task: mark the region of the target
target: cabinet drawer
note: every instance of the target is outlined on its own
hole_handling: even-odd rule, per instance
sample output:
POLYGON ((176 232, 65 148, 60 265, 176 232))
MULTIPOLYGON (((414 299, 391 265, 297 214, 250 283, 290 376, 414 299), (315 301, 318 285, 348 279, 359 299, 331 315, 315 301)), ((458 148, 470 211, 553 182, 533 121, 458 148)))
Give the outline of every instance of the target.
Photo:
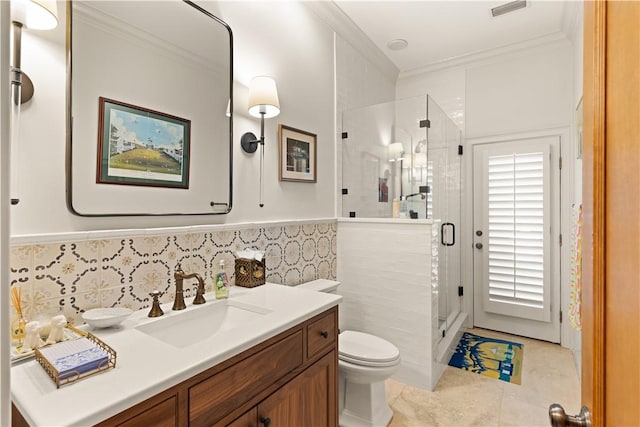
POLYGON ((309 324, 307 328, 307 357, 311 358, 317 355, 320 351, 333 345, 336 341, 337 328, 336 325, 336 310, 332 310, 332 311, 315 321, 309 324))
POLYGON ((174 427, 178 425, 177 402, 177 396, 173 396, 124 422, 117 424, 120 427, 153 426, 162 427, 174 427))
POLYGON ((258 394, 266 387, 272 384, 303 364, 303 332, 299 330, 294 333, 222 371, 189 388, 189 414, 190 426, 210 426, 258 394))

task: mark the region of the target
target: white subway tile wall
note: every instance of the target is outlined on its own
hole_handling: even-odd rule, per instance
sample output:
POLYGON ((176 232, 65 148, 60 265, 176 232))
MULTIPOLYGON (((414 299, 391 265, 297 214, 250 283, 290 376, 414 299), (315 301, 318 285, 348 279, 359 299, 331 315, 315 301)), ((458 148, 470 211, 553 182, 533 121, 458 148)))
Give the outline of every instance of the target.
POLYGON ((401 364, 394 378, 405 383, 431 390, 437 381, 441 372, 435 370, 435 356, 438 339, 437 321, 438 297, 438 225, 397 221, 377 222, 365 219, 357 220, 339 219, 338 275, 341 285, 337 292, 344 297, 340 307, 340 327, 369 333, 382 337, 397 346, 401 355, 401 364))
MULTIPOLYGON (((212 280, 218 269, 219 261, 224 259, 231 284, 235 284, 234 269, 234 253, 239 250, 253 248, 265 251, 268 282, 297 285, 303 282, 323 278, 335 280, 337 272, 336 239, 336 220, 321 220, 314 222, 286 222, 232 226, 190 227, 162 230, 162 234, 154 234, 154 229, 140 230, 137 234, 125 229, 119 236, 111 232, 103 236, 94 232, 60 235, 56 241, 44 235, 39 244, 35 236, 14 239, 10 253, 11 285, 21 287, 23 312, 27 320, 36 319, 39 315, 50 316, 61 312, 74 324, 82 323, 81 313, 91 308, 123 306, 136 310, 150 306, 149 292, 156 290, 164 292, 160 302, 173 301, 173 273, 179 265, 186 272, 198 272, 205 280, 208 292, 212 290, 212 280)), ((195 286, 185 283, 185 296, 191 296, 195 286)))

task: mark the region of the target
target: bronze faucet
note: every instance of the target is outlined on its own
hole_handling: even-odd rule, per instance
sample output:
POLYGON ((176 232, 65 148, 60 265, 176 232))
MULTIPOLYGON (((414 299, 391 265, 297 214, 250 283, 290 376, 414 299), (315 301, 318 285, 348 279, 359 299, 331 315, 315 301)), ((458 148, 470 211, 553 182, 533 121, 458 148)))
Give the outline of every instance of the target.
POLYGON ((179 265, 174 274, 176 285, 176 293, 172 310, 182 310, 186 308, 183 295, 183 279, 197 278, 198 284, 193 304, 202 304, 206 302, 204 297, 205 289, 205 285, 204 281, 199 274, 195 273, 185 274, 179 265))

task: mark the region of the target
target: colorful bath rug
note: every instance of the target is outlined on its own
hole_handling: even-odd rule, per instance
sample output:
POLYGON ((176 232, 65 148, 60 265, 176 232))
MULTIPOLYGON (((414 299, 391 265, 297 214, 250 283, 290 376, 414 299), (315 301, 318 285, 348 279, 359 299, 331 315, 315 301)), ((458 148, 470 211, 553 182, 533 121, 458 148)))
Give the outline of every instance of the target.
POLYGON ((523 344, 500 339, 480 336, 465 331, 449 363, 451 366, 511 383, 521 384, 521 375, 523 359, 523 344))

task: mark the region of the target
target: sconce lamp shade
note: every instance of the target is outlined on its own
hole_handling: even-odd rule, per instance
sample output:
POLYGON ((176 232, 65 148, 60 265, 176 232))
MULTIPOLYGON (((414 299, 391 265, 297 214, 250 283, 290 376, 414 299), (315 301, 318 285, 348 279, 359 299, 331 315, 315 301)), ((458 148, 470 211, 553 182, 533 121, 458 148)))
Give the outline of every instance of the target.
POLYGON ((401 142, 396 142, 394 143, 389 144, 388 148, 388 152, 389 160, 392 161, 400 160, 403 158, 404 154, 404 148, 401 142))
POLYGON ((58 24, 58 16, 56 0, 12 0, 11 4, 12 10, 12 20, 21 23, 28 29, 43 30, 49 30, 55 28, 58 24))
POLYGON ((276 116, 280 113, 280 108, 276 84, 274 80, 270 77, 264 76, 254 77, 250 84, 249 103, 248 113, 255 117, 261 117, 262 112, 265 118, 271 118, 276 116))

